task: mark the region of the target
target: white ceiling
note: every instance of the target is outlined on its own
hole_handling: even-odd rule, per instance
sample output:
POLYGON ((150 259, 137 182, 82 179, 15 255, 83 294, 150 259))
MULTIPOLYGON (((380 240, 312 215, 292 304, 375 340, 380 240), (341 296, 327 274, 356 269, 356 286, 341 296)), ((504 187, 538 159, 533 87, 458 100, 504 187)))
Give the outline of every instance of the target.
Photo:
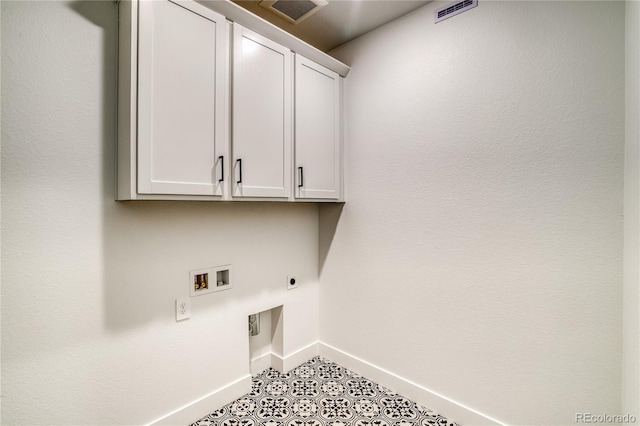
POLYGON ((321 50, 327 52, 334 48, 422 6, 431 0, 328 0, 329 4, 295 26, 258 5, 261 0, 233 0, 233 2, 321 50))

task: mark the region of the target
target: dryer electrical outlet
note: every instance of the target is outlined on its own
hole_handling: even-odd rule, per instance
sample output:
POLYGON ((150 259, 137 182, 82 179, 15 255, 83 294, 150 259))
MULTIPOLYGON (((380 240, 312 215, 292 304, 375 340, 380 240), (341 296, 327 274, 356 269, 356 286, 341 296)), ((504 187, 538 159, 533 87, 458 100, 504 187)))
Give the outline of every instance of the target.
POLYGON ((298 287, 298 283, 296 278, 295 275, 288 275, 287 278, 287 289, 289 290, 294 289, 298 287))

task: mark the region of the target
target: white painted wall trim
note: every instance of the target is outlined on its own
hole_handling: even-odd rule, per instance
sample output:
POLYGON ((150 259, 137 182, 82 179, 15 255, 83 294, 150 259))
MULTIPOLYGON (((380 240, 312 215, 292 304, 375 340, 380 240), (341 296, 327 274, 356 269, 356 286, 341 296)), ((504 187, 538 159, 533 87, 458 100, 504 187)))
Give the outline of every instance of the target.
POLYGON ((251 375, 255 375, 265 370, 273 365, 273 358, 274 354, 271 352, 264 354, 250 360, 250 371, 251 375))
POLYGON ((324 357, 341 365, 416 402, 429 408, 448 418, 461 424, 486 425, 505 425, 505 423, 489 416, 463 404, 382 368, 325 343, 319 342, 319 354, 324 357))
POLYGON ((289 371, 284 369, 284 358, 274 353, 271 353, 271 358, 272 362, 271 366, 277 370, 282 373, 289 371))
POLYGON ((315 342, 298 350, 286 356, 283 360, 283 370, 284 372, 288 371, 309 360, 314 357, 319 355, 319 342, 315 342))
POLYGON ((272 352, 262 355, 251 360, 250 365, 251 374, 256 374, 269 367, 272 367, 281 372, 287 372, 292 369, 318 355, 319 355, 318 342, 315 342, 300 349, 285 357, 284 357, 272 352))
POLYGON ((252 380, 251 375, 246 375, 234 382, 220 388, 203 397, 185 405, 166 415, 149 423, 148 425, 179 425, 190 424, 218 408, 232 401, 249 392, 252 386, 252 380))

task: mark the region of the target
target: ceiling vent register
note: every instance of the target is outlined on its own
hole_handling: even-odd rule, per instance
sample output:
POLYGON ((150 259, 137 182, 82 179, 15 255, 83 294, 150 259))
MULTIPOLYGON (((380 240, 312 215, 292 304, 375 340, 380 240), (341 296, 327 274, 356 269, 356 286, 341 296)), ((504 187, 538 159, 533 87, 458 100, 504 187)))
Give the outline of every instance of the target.
POLYGON ((291 23, 297 24, 312 15, 320 9, 329 3, 325 0, 265 0, 260 2, 260 6, 291 23))
POLYGON ((443 7, 439 8, 434 11, 434 18, 436 23, 449 18, 473 8, 477 6, 479 0, 464 0, 451 3, 443 7))

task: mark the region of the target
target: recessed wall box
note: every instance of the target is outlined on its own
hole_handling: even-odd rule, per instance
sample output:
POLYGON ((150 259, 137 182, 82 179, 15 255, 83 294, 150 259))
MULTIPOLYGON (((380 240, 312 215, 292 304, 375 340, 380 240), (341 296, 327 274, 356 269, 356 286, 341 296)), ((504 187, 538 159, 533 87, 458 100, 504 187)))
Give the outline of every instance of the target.
POLYGON ((231 275, 231 265, 223 265, 215 267, 191 271, 189 275, 189 285, 191 297, 212 293, 213 292, 226 290, 232 288, 231 275))

